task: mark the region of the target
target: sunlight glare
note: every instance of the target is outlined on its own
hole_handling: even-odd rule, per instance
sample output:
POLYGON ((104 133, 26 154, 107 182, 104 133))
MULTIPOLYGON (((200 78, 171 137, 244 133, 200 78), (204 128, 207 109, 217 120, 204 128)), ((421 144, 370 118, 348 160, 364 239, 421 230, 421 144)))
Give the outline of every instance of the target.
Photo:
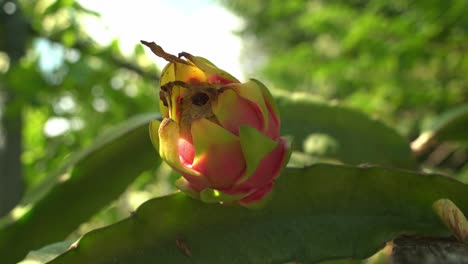
POLYGON ((44 134, 48 137, 55 137, 61 135, 66 132, 70 129, 70 123, 68 119, 61 117, 50 117, 46 122, 43 129, 44 134))
POLYGON ((11 215, 14 220, 19 219, 28 212, 29 212, 32 207, 31 203, 26 205, 20 205, 16 207, 11 211, 11 215))
MULTIPOLYGON (((241 39, 233 32, 239 30, 242 24, 242 20, 215 2, 207 0, 201 1, 177 1, 161 0, 157 1, 143 0, 134 0, 130 6, 127 1, 113 1, 111 5, 105 1, 79 0, 82 5, 101 14, 102 23, 91 18, 87 18, 85 22, 86 30, 99 44, 108 44, 114 38, 120 38, 120 46, 125 54, 130 54, 136 44, 137 46, 140 40, 155 41, 169 52, 175 54, 184 51, 210 59, 214 64, 241 79, 244 77, 240 69, 239 63, 241 46, 241 39)), ((145 49, 148 55, 161 69, 167 63, 162 59, 156 58, 149 50, 145 49)))

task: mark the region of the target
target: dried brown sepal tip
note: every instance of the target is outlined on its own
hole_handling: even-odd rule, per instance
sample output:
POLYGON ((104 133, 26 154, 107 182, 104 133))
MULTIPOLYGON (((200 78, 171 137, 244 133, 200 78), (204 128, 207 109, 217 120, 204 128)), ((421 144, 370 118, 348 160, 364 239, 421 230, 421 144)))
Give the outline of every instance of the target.
POLYGON ((164 59, 169 62, 180 63, 189 65, 189 63, 187 61, 180 58, 174 55, 167 53, 163 50, 161 46, 158 45, 154 42, 150 42, 142 40, 140 40, 141 43, 151 49, 151 50, 155 55, 164 59))

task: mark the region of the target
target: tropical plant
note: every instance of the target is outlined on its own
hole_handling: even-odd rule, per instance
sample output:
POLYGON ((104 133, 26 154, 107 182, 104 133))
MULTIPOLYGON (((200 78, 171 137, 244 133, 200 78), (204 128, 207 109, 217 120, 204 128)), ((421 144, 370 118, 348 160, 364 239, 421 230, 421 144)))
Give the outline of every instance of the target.
POLYGON ((273 2, 252 1, 251 10, 241 1, 234 8, 246 17, 246 31, 258 34, 257 44, 263 45, 261 55, 269 59, 261 79, 270 89, 256 80, 240 81, 208 60, 183 52, 177 56, 169 54, 153 43, 145 42, 156 54, 169 61, 160 78, 139 44, 131 59, 120 54, 117 40, 103 48, 92 41, 80 23, 82 16, 98 16, 75 1, 40 1, 32 4, 24 2, 1 2, 0 55, 0 85, 3 101, 2 123, 4 143, 0 160, 0 257, 0 263, 15 263, 23 259, 40 263, 305 263, 340 260, 344 263, 388 263, 390 256, 397 263, 436 261, 459 263, 468 260, 466 245, 468 237, 468 168, 466 155, 468 110, 464 91, 467 81, 457 74, 466 65, 461 62, 445 75, 429 74, 429 84, 456 74, 457 86, 449 86, 447 94, 460 94, 458 98, 433 96, 439 107, 416 103, 427 96, 415 91, 398 95, 409 103, 387 102, 391 109, 361 106, 359 102, 375 99, 372 94, 366 94, 359 84, 366 83, 380 91, 401 93, 413 80, 405 73, 389 84, 389 80, 404 68, 390 67, 395 59, 386 52, 396 47, 405 47, 397 57, 412 67, 432 68, 430 61, 443 61, 440 52, 427 52, 424 32, 416 31, 417 41, 401 46, 383 41, 388 25, 404 40, 414 28, 430 21, 440 34, 425 33, 439 45, 453 46, 452 30, 465 30, 458 15, 467 6, 460 1, 454 9, 435 2, 426 2, 427 10, 451 10, 452 26, 448 26, 445 18, 436 21, 425 15, 422 2, 389 4, 385 1, 273 2), (335 65, 329 52, 330 39, 321 35, 328 30, 333 40, 340 39, 350 26, 353 33, 346 53, 338 53, 335 65), (60 135, 50 136, 40 130, 53 119, 66 121, 70 128, 60 135), (363 58, 355 75, 339 75, 349 58, 363 58), (58 52, 60 60, 51 68, 44 67, 44 55, 53 50, 58 52), (311 52, 303 40, 317 34, 322 41, 311 52), (418 126, 422 115, 432 122, 424 130, 418 126), (376 75, 367 74, 371 66, 383 70, 376 75), (267 74, 281 68, 286 76, 267 74), (280 171, 288 157, 286 149, 292 152, 287 166, 280 171), (369 111, 374 111, 385 121, 369 116, 369 111), (322 16, 308 16, 318 8, 322 16), (369 31, 378 35, 369 41, 369 31), (329 84, 336 88, 325 92, 329 84))

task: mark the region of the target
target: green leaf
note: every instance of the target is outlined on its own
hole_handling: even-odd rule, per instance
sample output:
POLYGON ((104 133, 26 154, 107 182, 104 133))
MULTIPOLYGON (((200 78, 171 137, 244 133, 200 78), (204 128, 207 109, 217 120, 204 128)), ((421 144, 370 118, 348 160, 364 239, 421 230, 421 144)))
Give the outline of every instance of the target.
POLYGON ((468 126, 468 103, 460 106, 456 108, 449 110, 443 114, 436 120, 431 128, 420 135, 417 139, 412 142, 411 146, 414 152, 422 152, 430 146, 435 142, 448 141, 453 141, 468 142, 468 134, 466 130, 468 126))
POLYGON ((158 160, 156 153, 151 144, 148 133, 148 124, 150 120, 156 118, 154 113, 134 118, 123 124, 112 132, 105 135, 91 147, 78 154, 61 170, 47 179, 34 190, 26 195, 22 202, 5 218, 0 221, 0 256, 2 256, 2 263, 13 263, 24 257, 29 250, 63 239, 83 222, 119 196, 126 188, 141 172, 156 167, 158 160))
POLYGON ((433 236, 450 235, 449 231, 432 210, 432 203, 443 197, 452 200, 462 212, 468 213, 468 185, 440 175, 423 175, 413 172, 372 167, 363 168, 320 164, 302 169, 288 168, 277 181, 271 199, 261 210, 251 210, 241 207, 207 204, 191 198, 182 193, 154 199, 145 203, 128 219, 107 227, 90 232, 81 238, 77 246, 55 259, 51 263, 182 263, 283 263, 290 261, 309 263, 330 259, 353 258, 359 259, 368 257, 383 247, 386 242, 402 234, 433 236))
POLYGON ((281 114, 282 128, 281 134, 293 135, 296 149, 325 159, 338 160, 344 163, 355 165, 365 163, 404 168, 416 168, 416 164, 412 158, 408 142, 394 130, 388 127, 381 122, 373 119, 358 111, 312 99, 306 94, 295 94, 291 93, 285 94, 277 90, 274 94, 281 114))
POLYGON ((271 139, 260 132, 256 129, 252 127, 246 126, 241 126, 239 136, 243 154, 246 161, 246 169, 243 177, 241 181, 243 182, 250 178, 257 168, 264 157, 265 158, 279 143, 271 139))
POLYGON ((450 110, 441 115, 439 119, 435 123, 435 124, 431 130, 432 136, 436 138, 440 141, 448 140, 449 141, 464 141, 468 142, 468 134, 466 130, 468 126, 468 103, 455 108, 450 110))
POLYGON ((22 261, 18 263, 20 264, 33 264, 46 263, 50 261, 60 254, 67 250, 74 242, 75 241, 62 241, 64 242, 60 242, 48 245, 40 249, 29 252, 25 259, 22 261))

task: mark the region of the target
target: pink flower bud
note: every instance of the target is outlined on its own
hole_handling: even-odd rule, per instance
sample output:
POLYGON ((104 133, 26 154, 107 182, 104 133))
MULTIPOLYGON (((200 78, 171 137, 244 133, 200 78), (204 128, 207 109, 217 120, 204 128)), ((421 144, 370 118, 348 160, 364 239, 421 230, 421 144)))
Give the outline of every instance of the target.
POLYGON ((260 201, 272 188, 277 177, 289 158, 290 148, 288 142, 280 136, 280 121, 277 107, 268 89, 260 81, 252 80, 242 83, 204 58, 196 57, 184 52, 177 57, 166 53, 156 44, 144 42, 157 55, 170 62, 163 70, 161 76, 160 105, 163 122, 152 121, 150 125, 150 137, 162 159, 183 176, 176 183, 181 190, 194 197, 206 202, 231 202, 247 205, 260 201))

